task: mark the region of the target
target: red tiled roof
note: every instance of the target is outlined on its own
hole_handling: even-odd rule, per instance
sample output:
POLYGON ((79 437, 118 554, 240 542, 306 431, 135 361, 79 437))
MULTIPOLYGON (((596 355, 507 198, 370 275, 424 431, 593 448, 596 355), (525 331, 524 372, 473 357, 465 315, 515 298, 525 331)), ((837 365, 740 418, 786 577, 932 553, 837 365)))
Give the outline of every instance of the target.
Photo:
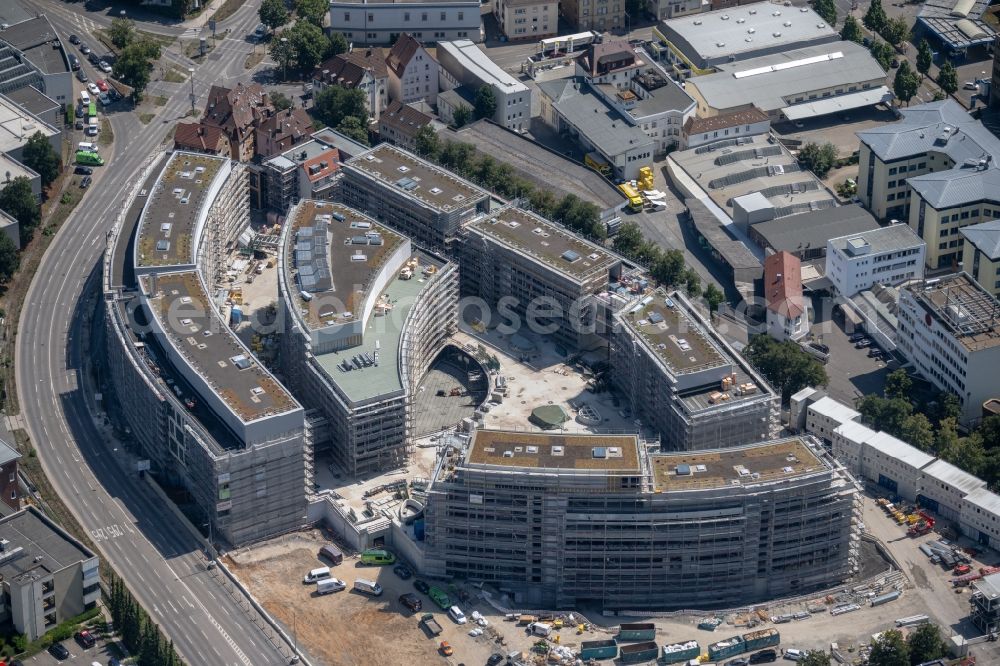
POLYGON ((753 105, 752 108, 705 118, 690 117, 684 124, 684 133, 690 135, 700 134, 741 125, 755 124, 770 119, 765 113, 753 105))
POLYGON ((389 104, 380 116, 379 123, 394 126, 408 136, 415 135, 419 129, 432 122, 432 117, 411 106, 402 104, 397 100, 389 104))
POLYGON ((406 67, 410 60, 420 48, 422 44, 408 33, 403 33, 392 47, 388 55, 385 60, 387 66, 397 77, 401 78, 406 67))
POLYGON ((200 151, 211 151, 216 152, 220 150, 219 146, 221 138, 225 137, 225 132, 221 128, 201 123, 178 123, 175 130, 174 139, 175 147, 193 149, 200 151))
POLYGON ((256 138, 257 154, 266 158, 283 151, 308 138, 313 130, 313 120, 304 109, 294 108, 275 113, 262 121, 256 131, 256 138))
POLYGON ((764 264, 764 293, 768 309, 786 318, 792 319, 804 313, 801 279, 801 262, 797 257, 784 251, 766 257, 764 264))
POLYGON ((228 131, 244 134, 267 112, 273 109, 268 99, 265 89, 257 83, 248 84, 238 83, 236 87, 231 89, 213 85, 210 90, 202 123, 224 128, 228 131))
POLYGON ((341 156, 338 149, 332 148, 311 159, 304 161, 301 166, 310 182, 314 182, 337 171, 340 167, 341 156), (313 169, 314 166, 319 168, 313 169))

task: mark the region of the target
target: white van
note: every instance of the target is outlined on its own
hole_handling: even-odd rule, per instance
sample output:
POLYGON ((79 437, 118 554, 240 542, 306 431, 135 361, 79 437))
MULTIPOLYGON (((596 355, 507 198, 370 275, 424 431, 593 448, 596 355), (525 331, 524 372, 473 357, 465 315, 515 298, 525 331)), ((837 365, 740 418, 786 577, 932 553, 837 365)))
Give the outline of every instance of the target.
POLYGON ((354 584, 354 590, 366 594, 373 596, 380 596, 383 591, 379 583, 375 581, 364 579, 357 579, 354 584))
POLYGON ((784 650, 784 659, 797 662, 803 659, 805 655, 803 651, 793 648, 789 648, 784 650))
POLYGON ((331 572, 329 567, 321 567, 312 570, 304 577, 303 582, 305 584, 315 583, 321 580, 331 578, 331 572))
POLYGON ((84 90, 80 94, 80 100, 82 104, 86 106, 90 104, 91 100, 90 96, 88 92, 84 90))
POLYGON ((77 150, 80 151, 93 152, 98 153, 99 149, 97 145, 91 142, 79 142, 77 150))
POLYGON ((455 623, 459 625, 467 623, 467 618, 459 607, 456 605, 450 607, 448 611, 448 615, 455 623))
POLYGON ((326 579, 320 580, 317 583, 317 587, 316 591, 318 595, 324 595, 340 591, 346 589, 346 584, 341 580, 334 578, 330 578, 326 579))

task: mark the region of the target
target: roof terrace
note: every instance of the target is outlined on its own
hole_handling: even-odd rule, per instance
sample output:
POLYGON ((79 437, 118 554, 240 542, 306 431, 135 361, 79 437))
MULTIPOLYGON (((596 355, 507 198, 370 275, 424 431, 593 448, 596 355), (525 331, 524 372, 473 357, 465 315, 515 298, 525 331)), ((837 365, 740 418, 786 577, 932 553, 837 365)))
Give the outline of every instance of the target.
POLYGON ((147 294, 150 309, 173 348, 239 418, 245 423, 296 409, 297 405, 288 392, 263 368, 256 362, 248 350, 241 344, 215 311, 196 271, 146 275, 141 280, 143 292, 147 294))
POLYGON ((136 239, 136 267, 143 268, 182 265, 191 265, 195 262, 194 251, 197 240, 194 236, 199 219, 208 214, 204 209, 209 202, 208 194, 221 168, 229 161, 225 158, 186 152, 174 152, 148 197, 136 239))
POLYGON ((602 248, 534 214, 516 207, 507 207, 495 214, 474 223, 470 228, 494 239, 520 252, 527 254, 575 280, 581 280, 599 271, 606 273, 619 260, 602 248))
POLYGON ((937 317, 969 351, 976 351, 1000 345, 1000 302, 964 273, 960 273, 925 282, 910 288, 918 300, 934 313, 937 317))
POLYGON ((473 435, 466 463, 526 468, 630 471, 640 473, 638 438, 634 435, 561 434, 490 430, 477 430, 473 435))
POLYGON ((711 489, 772 482, 797 477, 828 468, 802 440, 796 438, 741 448, 649 455, 654 481, 654 487, 660 491, 694 490, 711 489))
POLYGON ((652 293, 644 297, 638 304, 627 311, 623 317, 673 373, 680 374, 697 371, 726 364, 726 357, 701 329, 699 325, 681 310, 681 305, 671 298, 652 293))

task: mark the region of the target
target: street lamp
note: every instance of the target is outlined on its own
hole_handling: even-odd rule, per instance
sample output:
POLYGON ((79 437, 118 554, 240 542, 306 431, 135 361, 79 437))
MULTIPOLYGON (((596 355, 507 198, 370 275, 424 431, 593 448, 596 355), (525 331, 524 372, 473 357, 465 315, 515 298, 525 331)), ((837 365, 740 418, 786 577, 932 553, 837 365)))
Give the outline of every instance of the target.
POLYGON ((284 37, 281 37, 280 40, 282 46, 281 51, 282 55, 283 73, 283 82, 287 77, 287 66, 288 54, 287 49, 288 39, 284 37))
POLYGON ((191 85, 190 100, 191 104, 192 116, 195 112, 195 107, 196 97, 194 89, 194 68, 189 67, 188 72, 191 85))

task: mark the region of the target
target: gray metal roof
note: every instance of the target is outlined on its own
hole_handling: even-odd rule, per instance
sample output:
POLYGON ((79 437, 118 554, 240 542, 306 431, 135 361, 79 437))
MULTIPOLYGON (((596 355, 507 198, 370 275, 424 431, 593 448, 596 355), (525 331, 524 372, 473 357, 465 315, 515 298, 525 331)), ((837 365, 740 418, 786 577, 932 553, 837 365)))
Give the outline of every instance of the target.
POLYGON ((2 439, 0 439, 0 465, 2 465, 17 459, 21 457, 17 450, 15 449, 2 439))
POLYGON ((932 150, 946 154, 958 165, 970 158, 978 159, 985 154, 1000 155, 1000 140, 978 121, 970 117, 967 111, 954 100, 949 99, 901 109, 902 118, 898 122, 885 124, 856 134, 882 160, 886 162, 924 154, 932 150), (943 132, 949 127, 950 136, 944 141, 943 132))
POLYGON ((977 248, 993 261, 1000 260, 1000 219, 965 227, 960 229, 960 233, 973 245, 977 248))
POLYGON ((940 210, 982 201, 990 201, 1000 203, 1000 170, 994 166, 983 168, 960 165, 947 171, 926 174, 908 179, 909 185, 916 191, 934 208, 940 210))
POLYGON ((605 155, 612 156, 647 146, 652 150, 653 142, 640 128, 631 125, 616 111, 588 89, 579 77, 544 82, 539 84, 539 90, 553 101, 553 108, 605 155))
POLYGON ((923 245, 924 241, 906 224, 893 224, 888 226, 846 235, 831 239, 830 242, 834 248, 843 251, 845 250, 849 240, 860 238, 866 241, 870 247, 869 254, 878 254, 912 248, 923 245))
POLYGON ((990 0, 975 0, 967 14, 962 16, 960 11, 956 12, 956 0, 929 0, 922 5, 917 21, 922 23, 953 49, 967 48, 975 44, 991 42, 995 35, 994 29, 980 19, 990 3, 990 0))
POLYGON ((816 248, 825 247, 828 240, 841 235, 845 232, 852 235, 880 228, 874 217, 858 205, 853 205, 828 208, 780 218, 751 225, 752 229, 763 237, 774 250, 794 252, 806 248, 816 248))
POLYGON ((719 73, 690 78, 687 85, 696 87, 709 106, 720 110, 753 104, 765 111, 777 110, 788 106, 784 99, 822 89, 842 87, 846 93, 850 86, 873 80, 883 80, 886 75, 867 49, 849 40, 816 45, 718 66, 719 73), (828 55, 828 59, 791 66, 789 64, 828 55), (775 66, 782 68, 750 74, 754 70, 763 69, 775 66))

